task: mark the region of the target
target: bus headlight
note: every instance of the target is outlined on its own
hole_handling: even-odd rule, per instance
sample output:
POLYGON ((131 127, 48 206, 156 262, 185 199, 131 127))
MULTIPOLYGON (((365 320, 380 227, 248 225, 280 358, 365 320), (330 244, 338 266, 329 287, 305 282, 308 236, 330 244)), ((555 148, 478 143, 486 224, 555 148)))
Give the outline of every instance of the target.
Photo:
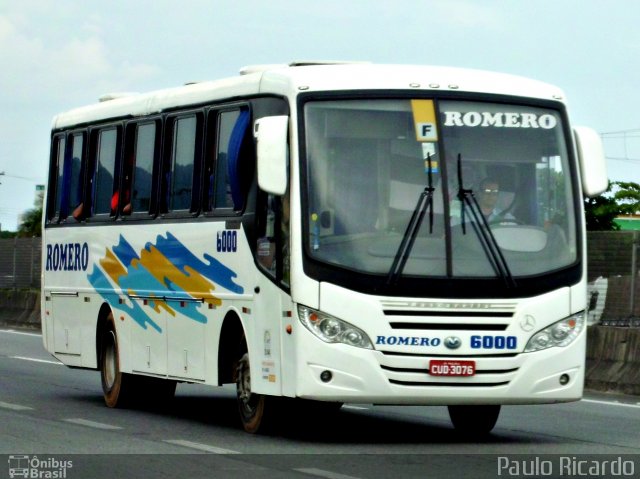
POLYGON ((327 343, 341 343, 356 347, 368 349, 373 349, 373 345, 365 332, 349 323, 332 316, 302 305, 298 305, 298 315, 303 325, 316 336, 327 343))
POLYGON ((575 340, 583 329, 586 321, 584 311, 561 320, 534 334, 528 342, 525 348, 525 352, 532 352, 554 347, 565 347, 575 340))

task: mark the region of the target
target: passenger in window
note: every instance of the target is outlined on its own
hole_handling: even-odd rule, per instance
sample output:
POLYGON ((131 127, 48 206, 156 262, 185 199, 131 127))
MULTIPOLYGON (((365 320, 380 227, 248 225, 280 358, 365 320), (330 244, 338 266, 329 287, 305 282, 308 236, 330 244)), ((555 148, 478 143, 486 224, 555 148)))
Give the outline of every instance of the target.
POLYGON ((119 191, 115 191, 112 196, 110 204, 111 212, 113 216, 117 210, 119 202, 119 191))
POLYGON ((83 218, 83 204, 82 202, 73 210, 72 214, 73 218, 77 221, 81 221, 83 218))
POLYGON ((130 215, 132 211, 131 196, 132 177, 133 173, 134 159, 132 153, 126 157, 124 171, 125 171, 123 185, 122 202, 123 206, 120 214, 126 215, 130 215))

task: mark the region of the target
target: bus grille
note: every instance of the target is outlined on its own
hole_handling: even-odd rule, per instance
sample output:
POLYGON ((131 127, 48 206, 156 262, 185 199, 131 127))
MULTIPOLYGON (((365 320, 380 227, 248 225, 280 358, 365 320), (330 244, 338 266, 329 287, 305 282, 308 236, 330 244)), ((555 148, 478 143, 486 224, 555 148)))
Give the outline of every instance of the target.
POLYGON ((387 352, 382 351, 383 355, 380 361, 380 366, 391 384, 416 387, 458 387, 462 388, 475 387, 490 388, 508 385, 515 377, 521 365, 521 358, 519 354, 514 353, 487 355, 429 355, 387 352), (475 376, 430 376, 429 371, 429 365, 430 359, 476 360, 475 376))
MULTIPOLYGON (((380 367, 391 384, 413 387, 426 387, 493 388, 508 385, 515 377, 524 360, 523 356, 516 352, 480 354, 429 354, 379 350, 382 354, 380 358, 380 367), (471 376, 433 376, 429 374, 430 359, 475 360, 475 374, 471 376)), ((441 334, 445 331, 457 331, 461 333, 505 332, 515 317, 517 303, 512 301, 479 302, 475 301, 409 301, 388 299, 381 302, 382 311, 391 329, 399 334, 403 331, 410 335, 419 334, 441 334)))

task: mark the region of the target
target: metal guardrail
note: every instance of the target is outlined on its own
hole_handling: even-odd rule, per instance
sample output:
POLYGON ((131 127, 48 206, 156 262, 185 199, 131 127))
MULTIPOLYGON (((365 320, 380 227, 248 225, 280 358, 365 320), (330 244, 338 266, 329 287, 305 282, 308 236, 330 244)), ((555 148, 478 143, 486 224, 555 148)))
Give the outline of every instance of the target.
POLYGON ((15 289, 22 288, 39 288, 41 276, 41 238, 37 237, 31 238, 20 238, 0 239, 0 288, 6 289, 11 288, 15 289))
POLYGON ((640 279, 639 275, 640 259, 640 231, 612 231, 608 232, 588 232, 588 270, 590 299, 589 304, 589 323, 609 326, 640 327, 640 279))

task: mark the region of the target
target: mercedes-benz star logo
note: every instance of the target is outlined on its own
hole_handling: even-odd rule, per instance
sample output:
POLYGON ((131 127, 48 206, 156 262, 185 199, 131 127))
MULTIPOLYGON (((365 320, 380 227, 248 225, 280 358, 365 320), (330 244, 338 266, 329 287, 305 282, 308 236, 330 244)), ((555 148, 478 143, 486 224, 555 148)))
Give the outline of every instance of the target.
POLYGON ((444 344, 448 349, 456 349, 460 347, 462 343, 461 339, 457 337, 451 336, 450 336, 446 338, 445 337, 444 344))
POLYGON ((532 331, 535 327, 536 323, 536 321, 534 317, 530 315, 526 315, 520 322, 520 325, 523 331, 528 332, 532 331))

